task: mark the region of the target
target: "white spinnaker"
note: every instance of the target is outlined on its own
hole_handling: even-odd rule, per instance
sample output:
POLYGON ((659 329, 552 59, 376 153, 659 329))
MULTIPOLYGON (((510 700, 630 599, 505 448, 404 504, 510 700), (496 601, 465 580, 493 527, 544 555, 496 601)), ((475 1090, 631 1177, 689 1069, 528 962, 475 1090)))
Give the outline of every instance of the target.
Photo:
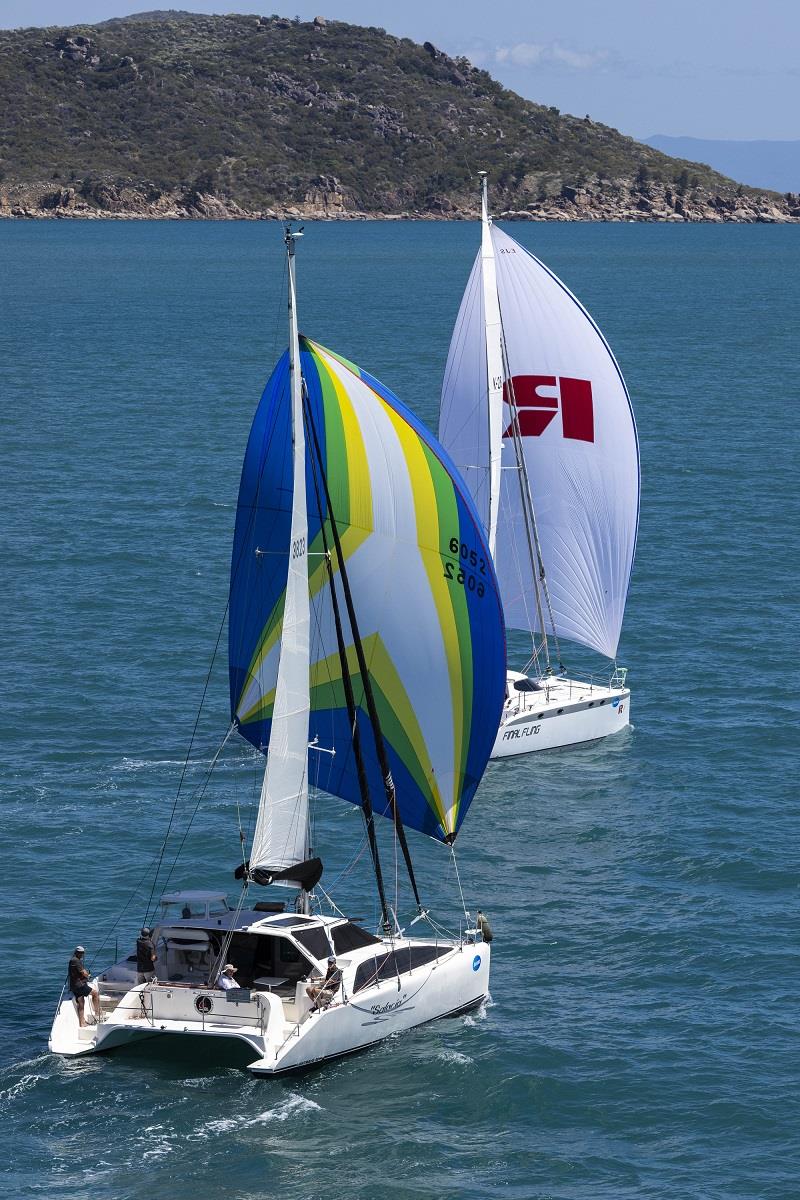
MULTIPOLYGON (((584 644, 612 658, 616 655, 633 561, 638 523, 640 483, 638 443, 630 399, 616 361, 602 334, 581 304, 543 264, 502 231, 493 226, 498 289, 508 370, 514 382, 526 464, 558 636, 584 644), (554 412, 545 429, 535 435, 530 429, 554 412), (537 383, 533 393, 529 377, 542 377, 554 383, 537 383)), ((504 468, 496 560, 508 625, 527 629, 535 612, 531 579, 521 580, 512 540, 524 538, 518 471, 504 468)), ((508 438, 504 467, 512 467, 512 449, 508 438)))
POLYGON ((439 421, 438 437, 465 480, 488 538, 490 526, 491 490, 488 378, 482 262, 482 252, 478 252, 462 300, 451 340, 444 378, 439 421))
POLYGON ((310 700, 309 661, 310 652, 305 447, 302 406, 302 390, 294 273, 294 256, 289 257, 291 395, 293 439, 293 499, 287 582, 273 717, 264 778, 250 858, 250 868, 285 869, 308 858, 308 796, 307 771, 310 700))
MULTIPOLYGON (((557 634, 614 658, 619 639, 636 540, 639 503, 639 459, 635 424, 625 383, 606 341, 582 305, 544 265, 493 224, 491 234, 506 358, 520 415, 526 463, 557 634), (587 401, 591 416, 591 442, 585 438, 587 401), (568 427, 577 395, 580 420, 568 427), (569 422, 565 429, 564 400, 569 422)), ((488 531, 490 472, 487 412, 487 331, 482 294, 482 255, 477 255, 452 336, 441 401, 439 437, 463 474, 488 531)), ((507 626, 540 633, 524 524, 519 476, 510 435, 503 442, 503 465, 495 557, 507 626)), ((510 427, 510 407, 504 403, 504 433, 510 427)))

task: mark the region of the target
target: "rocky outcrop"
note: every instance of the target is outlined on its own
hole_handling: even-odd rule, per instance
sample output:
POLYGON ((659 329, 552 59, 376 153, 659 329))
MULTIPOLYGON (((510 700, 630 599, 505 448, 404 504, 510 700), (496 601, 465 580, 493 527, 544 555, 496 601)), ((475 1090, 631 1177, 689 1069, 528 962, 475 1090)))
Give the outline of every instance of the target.
MULTIPOLYGON (((241 220, 294 218, 331 220, 384 219, 474 220, 480 216, 474 195, 459 201, 444 195, 430 195, 424 207, 415 206, 410 196, 399 191, 387 193, 384 212, 361 211, 353 194, 336 176, 322 175, 313 178, 300 203, 251 210, 243 207, 230 198, 198 185, 171 192, 140 185, 87 180, 77 187, 40 184, 0 187, 0 217, 241 220)), ((594 179, 577 186, 563 185, 556 194, 546 195, 524 207, 502 210, 496 214, 503 220, 550 221, 793 223, 800 221, 800 197, 751 192, 725 196, 695 188, 684 191, 659 183, 641 184, 633 180, 609 182, 594 179)))
POLYGON ((602 181, 595 179, 576 187, 564 185, 557 195, 546 195, 523 209, 508 210, 499 214, 503 219, 516 220, 605 221, 628 222, 792 223, 800 219, 800 207, 795 198, 783 197, 768 193, 746 192, 742 188, 734 196, 725 196, 699 188, 681 188, 658 182, 643 184, 633 180, 602 181))

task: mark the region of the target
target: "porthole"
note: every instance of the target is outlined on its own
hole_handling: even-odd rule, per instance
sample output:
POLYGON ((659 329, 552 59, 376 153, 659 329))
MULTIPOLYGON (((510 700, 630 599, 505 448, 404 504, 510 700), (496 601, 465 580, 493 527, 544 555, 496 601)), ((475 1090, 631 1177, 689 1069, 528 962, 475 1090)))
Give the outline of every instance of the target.
POLYGON ((563 708, 561 708, 557 710, 557 714, 555 715, 560 715, 564 712, 563 708))

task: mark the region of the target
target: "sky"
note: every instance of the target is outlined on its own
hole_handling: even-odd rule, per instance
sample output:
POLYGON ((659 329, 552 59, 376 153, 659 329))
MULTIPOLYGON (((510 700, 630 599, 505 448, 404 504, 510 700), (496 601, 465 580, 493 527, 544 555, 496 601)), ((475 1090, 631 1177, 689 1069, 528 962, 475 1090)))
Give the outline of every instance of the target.
POLYGON ((203 13, 240 12, 296 16, 304 20, 320 15, 357 24, 381 26, 393 34, 431 42, 453 56, 463 55, 523 96, 579 116, 588 115, 639 139, 655 134, 734 139, 800 139, 800 0, 592 0, 359 0, 267 0, 266 4, 241 0, 107 0, 0 0, 0 27, 88 23, 158 7, 175 7, 203 13))

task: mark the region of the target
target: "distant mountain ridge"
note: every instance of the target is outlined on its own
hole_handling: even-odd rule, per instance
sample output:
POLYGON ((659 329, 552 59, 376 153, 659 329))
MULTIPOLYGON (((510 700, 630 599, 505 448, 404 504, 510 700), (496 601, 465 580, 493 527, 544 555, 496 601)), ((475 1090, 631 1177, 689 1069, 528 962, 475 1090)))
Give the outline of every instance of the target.
POLYGON ((738 140, 704 139, 680 136, 654 135, 646 139, 646 143, 670 155, 706 163, 714 169, 755 187, 795 193, 800 192, 800 140, 738 140))
POLYGON ((712 169, 672 158, 609 127, 522 99, 462 58, 453 59, 432 46, 343 22, 243 15, 210 16, 162 10, 88 26, 0 31, 0 215, 114 215, 215 217, 296 213, 312 216, 475 216, 477 170, 490 171, 493 210, 525 217, 570 219, 779 220, 800 218, 783 200, 746 189, 712 169))

